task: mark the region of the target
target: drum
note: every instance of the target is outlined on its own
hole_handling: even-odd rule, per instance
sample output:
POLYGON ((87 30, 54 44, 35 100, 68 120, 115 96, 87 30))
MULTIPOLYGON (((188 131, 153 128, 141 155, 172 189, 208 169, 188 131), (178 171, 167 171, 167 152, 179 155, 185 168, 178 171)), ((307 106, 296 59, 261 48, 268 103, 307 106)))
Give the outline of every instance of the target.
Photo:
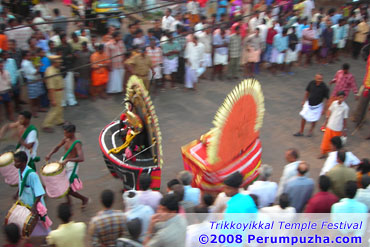
POLYGON ((19 181, 19 174, 18 170, 14 165, 14 156, 12 152, 6 152, 0 156, 0 174, 4 177, 5 183, 9 184, 11 186, 17 186, 19 181))
POLYGON ((14 223, 19 226, 20 230, 21 230, 22 236, 30 236, 34 229, 38 221, 38 215, 36 214, 32 214, 32 213, 27 207, 20 205, 20 204, 18 200, 11 208, 6 216, 5 221, 5 225, 12 223, 14 223))
POLYGON ((41 178, 45 186, 47 195, 51 198, 59 198, 65 196, 68 192, 70 186, 69 181, 67 177, 66 171, 62 165, 62 164, 55 162, 57 163, 51 163, 44 165, 41 169, 41 178))

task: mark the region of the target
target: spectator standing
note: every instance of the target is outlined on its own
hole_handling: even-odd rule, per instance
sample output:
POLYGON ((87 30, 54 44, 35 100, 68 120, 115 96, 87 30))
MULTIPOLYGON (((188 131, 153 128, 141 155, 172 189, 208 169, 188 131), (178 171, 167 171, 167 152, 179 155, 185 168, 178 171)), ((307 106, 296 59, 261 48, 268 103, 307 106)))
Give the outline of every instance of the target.
POLYGON ((31 101, 31 110, 32 114, 34 117, 38 117, 37 111, 38 112, 39 111, 40 103, 40 96, 44 93, 44 89, 40 74, 38 73, 38 69, 35 67, 31 61, 32 57, 30 51, 29 53, 28 51, 24 53, 22 64, 22 70, 23 74, 27 81, 28 96, 31 101))
POLYGON ((364 18, 363 18, 361 22, 357 25, 354 38, 353 45, 353 52, 352 54, 354 59, 357 59, 360 53, 361 49, 365 43, 367 38, 369 34, 370 28, 367 22, 368 22, 368 18, 366 17, 364 18))
MULTIPOLYGON (((271 25, 273 26, 269 28, 267 32, 266 41, 266 48, 263 57, 265 62, 271 62, 271 58, 273 47, 274 36, 278 33, 277 32, 274 28, 274 25, 271 25)), ((275 22, 274 23, 275 25, 275 22)))
POLYGON ((185 72, 186 74, 185 68, 186 64, 185 63, 185 51, 187 43, 187 37, 185 37, 186 31, 184 27, 185 26, 180 25, 178 26, 177 27, 177 35, 176 37, 172 36, 177 39, 176 40, 176 41, 179 45, 180 53, 179 51, 178 61, 177 78, 177 82, 181 84, 184 84, 185 82, 185 72))
POLYGON ((262 51, 264 47, 264 42, 260 34, 260 29, 256 28, 254 33, 250 35, 245 39, 244 50, 246 54, 245 58, 247 59, 241 63, 245 64, 245 75, 248 77, 253 77, 254 75, 255 70, 258 71, 258 65, 260 61, 262 51))
MULTIPOLYGON (((223 80, 223 74, 224 66, 228 64, 228 49, 229 39, 226 35, 226 31, 222 28, 220 32, 221 33, 216 33, 213 38, 214 58, 214 72, 212 77, 212 81, 217 74, 219 75, 219 80, 223 80)), ((236 36, 235 41, 237 38, 236 36)))
POLYGON ((299 173, 297 171, 298 165, 302 162, 298 160, 299 158, 299 154, 297 149, 291 148, 292 149, 288 149, 285 153, 285 159, 288 163, 288 164, 284 166, 283 172, 279 182, 278 193, 276 194, 280 195, 283 193, 283 189, 287 182, 289 180, 294 177, 299 173))
POLYGON ((301 59, 303 59, 303 56, 306 55, 306 59, 304 63, 305 67, 306 66, 309 64, 311 64, 311 60, 313 49, 313 42, 315 39, 315 31, 313 28, 313 24, 311 21, 308 28, 303 29, 302 34, 302 52, 301 50, 302 55, 301 59))
POLYGON ((139 178, 140 184, 140 189, 139 193, 138 198, 140 204, 147 205, 149 206, 156 212, 160 201, 162 197, 162 195, 160 192, 151 190, 150 187, 152 180, 151 176, 148 174, 144 173, 140 175, 140 180, 139 178))
MULTIPOLYGON (((76 90, 75 94, 76 93, 77 97, 84 98, 88 98, 89 92, 89 84, 91 76, 91 68, 90 66, 86 66, 82 68, 81 68, 75 71, 78 73, 77 77, 76 90)), ((75 63, 79 65, 88 65, 90 61, 91 53, 86 42, 82 42, 82 50, 77 52, 76 55, 76 61, 75 63)))
POLYGON ((8 118, 10 121, 14 121, 13 110, 11 102, 12 94, 12 88, 11 79, 10 75, 8 71, 4 69, 4 62, 1 58, 0 61, 0 100, 1 104, 4 104, 7 114, 8 118))
POLYGON ((337 99, 330 106, 326 114, 327 115, 326 120, 324 124, 325 132, 322 140, 321 147, 321 155, 322 156, 318 157, 322 159, 327 157, 327 153, 331 150, 331 146, 330 142, 333 137, 338 136, 347 136, 346 131, 347 124, 347 120, 349 113, 349 107, 344 101, 345 94, 344 91, 339 91, 337 94, 337 99))
POLYGON ((60 50, 63 62, 63 67, 62 72, 66 72, 66 74, 64 78, 65 82, 65 86, 64 91, 65 93, 62 105, 64 107, 68 105, 71 106, 77 105, 77 103, 74 92, 74 72, 69 70, 73 68, 73 67, 75 60, 75 54, 72 47, 67 41, 67 35, 65 34, 61 34, 60 36, 61 42, 61 44, 59 48, 60 50))
POLYGON ((91 219, 89 226, 89 231, 91 238, 90 242, 92 247, 105 246, 114 246, 117 239, 125 234, 126 230, 126 216, 122 211, 118 210, 113 210, 112 208, 114 200, 114 195, 113 191, 109 190, 104 190, 101 195, 101 202, 103 206, 103 210, 99 211, 96 216, 91 219))
MULTIPOLYGON (((136 30, 136 25, 133 24, 133 23, 128 26, 128 28, 129 32, 124 35, 123 40, 125 46, 127 51, 128 51, 132 50, 133 46, 133 42, 135 37, 134 37, 136 30)), ((112 35, 114 33, 113 31, 112 35)))
POLYGON ((203 44, 199 42, 198 41, 198 37, 194 35, 192 39, 192 42, 188 42, 186 45, 185 53, 186 65, 185 86, 185 88, 195 90, 196 88, 196 83, 198 83, 198 79, 200 75, 199 70, 203 67, 204 49, 205 49, 203 44))
POLYGON ((175 83, 176 73, 178 69, 179 61, 179 53, 181 52, 181 48, 179 43, 175 40, 175 42, 172 38, 172 34, 171 33, 167 33, 168 41, 163 44, 162 47, 164 59, 163 60, 163 64, 164 70, 165 80, 169 80, 171 83, 171 87, 175 89, 175 83))
POLYGON ((199 42, 203 44, 204 46, 204 50, 203 65, 206 70, 204 74, 203 74, 205 78, 208 73, 209 73, 209 68, 211 68, 213 64, 212 61, 212 40, 211 29, 207 24, 205 25, 204 26, 204 30, 200 32, 200 33, 198 36, 199 42))
POLYGON ((124 45, 122 40, 121 40, 119 32, 114 32, 112 36, 112 38, 105 46, 105 52, 108 57, 115 57, 111 59, 111 69, 109 77, 109 81, 106 89, 108 94, 109 93, 121 93, 123 90, 124 69, 123 65, 124 61, 124 45))
POLYGON ((273 41, 273 48, 271 56, 272 69, 272 73, 275 74, 277 69, 279 69, 284 72, 285 55, 289 45, 289 38, 287 35, 287 31, 285 28, 281 34, 279 33, 274 36, 273 41))
POLYGON ((179 204, 178 206, 177 196, 173 194, 167 194, 160 200, 160 204, 158 208, 157 213, 152 217, 147 234, 146 240, 144 242, 144 246, 153 247, 157 246, 166 247, 170 247, 174 246, 183 247, 185 246, 186 232, 186 228, 187 226, 185 218, 184 218, 178 214, 179 210, 179 204))
POLYGON ((35 12, 35 18, 33 20, 33 24, 35 24, 37 25, 37 29, 41 31, 44 35, 49 35, 49 34, 52 30, 51 26, 50 25, 45 23, 46 21, 42 18, 41 13, 42 12, 38 10, 36 11, 35 12), (41 24, 44 23, 46 24, 41 24))
POLYGON ((64 16, 60 14, 60 10, 56 8, 53 10, 55 16, 53 20, 54 22, 58 22, 51 25, 53 25, 52 28, 54 32, 58 31, 60 32, 67 33, 67 28, 68 22, 66 22, 67 18, 64 16))
POLYGON ((228 67, 228 77, 231 79, 237 79, 239 78, 240 60, 242 52, 242 39, 240 33, 240 26, 236 26, 235 28, 235 32, 229 36, 229 41, 228 48, 230 59, 228 67))
POLYGON ((345 186, 348 181, 356 181, 356 173, 354 169, 344 166, 344 164, 346 156, 346 152, 341 150, 342 151, 338 151, 337 156, 337 160, 338 164, 330 170, 327 174, 327 175, 330 179, 332 183, 331 190, 336 196, 340 198, 344 198, 346 194, 345 191, 345 186))
POLYGON ((362 186, 362 177, 367 175, 370 176, 370 164, 368 159, 363 159, 360 163, 358 167, 357 168, 357 174, 356 172, 357 178, 357 182, 358 188, 367 188, 362 186))
POLYGON ((285 61, 287 65, 287 71, 289 75, 293 75, 294 73, 290 71, 293 64, 293 63, 297 62, 298 58, 299 51, 298 48, 299 48, 298 45, 299 42, 298 37, 296 34, 296 27, 294 26, 291 27, 291 32, 288 37, 289 37, 289 44, 288 49, 286 53, 286 56, 285 61))
POLYGON ((316 193, 308 202, 306 207, 304 213, 330 213, 332 205, 337 202, 338 202, 339 199, 333 194, 329 192, 328 191, 331 185, 331 183, 330 178, 324 175, 321 175, 318 180, 320 192, 316 193))
MULTIPOLYGON (((167 8, 165 12, 165 16, 163 16, 162 21, 162 26, 161 26, 163 31, 171 31, 171 29, 172 23, 176 20, 171 16, 172 10, 169 8, 167 8)), ((159 39, 162 37, 156 37, 159 39)), ((156 34, 155 36, 157 36, 156 34)))
POLYGON ((298 165, 297 172, 298 172, 297 176, 289 180, 286 184, 283 189, 284 193, 288 194, 291 204, 296 210, 297 213, 301 213, 303 210, 306 204, 312 195, 314 188, 314 183, 312 179, 305 176, 305 174, 309 171, 309 167, 306 162, 302 162, 298 165))
POLYGON ((190 24, 191 26, 195 26, 199 21, 200 20, 199 15, 198 8, 199 10, 199 5, 197 1, 193 0, 189 0, 186 6, 188 13, 189 11, 190 17, 189 15, 190 24))
POLYGON ((107 97, 105 92, 106 90, 105 89, 109 79, 109 71, 110 67, 109 63, 108 58, 104 51, 104 44, 100 44, 98 47, 96 52, 95 52, 91 55, 90 62, 95 64, 91 64, 91 92, 92 100, 95 100, 97 95, 98 96, 104 99, 107 97), (102 61, 98 63, 97 64, 98 61, 102 61))
POLYGON ((150 82, 149 75, 150 71, 154 76, 154 71, 153 69, 152 62, 149 56, 147 56, 145 52, 145 48, 139 48, 138 50, 139 52, 131 59, 127 60, 128 69, 132 75, 136 75, 137 76, 142 80, 144 85, 148 91, 149 93, 150 91, 150 82))
POLYGON ((146 48, 146 54, 151 60, 154 72, 154 76, 153 74, 151 75, 153 78, 155 82, 155 91, 157 88, 157 86, 160 80, 162 80, 162 72, 163 56, 162 51, 160 47, 156 46, 156 41, 153 36, 150 41, 150 46, 146 48))
POLYGON ((50 232, 46 239, 47 243, 52 246, 59 247, 63 247, 67 246, 72 247, 81 247, 85 246, 86 228, 86 224, 82 222, 75 222, 71 221, 72 214, 72 210, 70 205, 66 203, 63 203, 58 206, 58 218, 63 222, 57 229, 50 232))
POLYGON ((21 110, 20 101, 20 84, 19 86, 20 75, 15 59, 12 58, 7 51, 2 52, 2 53, 4 61, 4 70, 5 70, 9 73, 12 90, 11 89, 13 99, 15 104, 15 111, 19 112, 21 110))
POLYGON ((321 36, 322 42, 322 46, 320 50, 321 63, 324 64, 326 64, 333 61, 333 53, 335 49, 336 49, 334 43, 333 45, 334 33, 330 20, 327 26, 323 31, 321 36))
POLYGON ((348 34, 348 25, 346 25, 346 21, 344 19, 340 19, 338 23, 339 24, 335 24, 332 26, 333 32, 333 45, 335 45, 333 52, 333 58, 336 59, 338 58, 338 53, 339 55, 340 50, 342 50, 345 46, 348 34))
POLYGON ((260 173, 258 182, 256 181, 248 187, 248 191, 251 194, 257 195, 258 197, 259 204, 259 208, 271 206, 274 203, 277 193, 278 186, 277 183, 269 181, 270 178, 272 174, 273 170, 272 166, 264 164, 259 169, 259 173, 260 173))

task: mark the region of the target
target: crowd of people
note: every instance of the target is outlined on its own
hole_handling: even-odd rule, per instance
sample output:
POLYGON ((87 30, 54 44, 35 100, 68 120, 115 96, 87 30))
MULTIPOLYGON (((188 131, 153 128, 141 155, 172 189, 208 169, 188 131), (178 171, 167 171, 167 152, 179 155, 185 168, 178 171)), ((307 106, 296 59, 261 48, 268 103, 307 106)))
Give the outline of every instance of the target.
MULTIPOLYGON (((138 20, 130 24, 123 31, 111 26, 103 37, 95 36, 91 29, 82 25, 74 32, 68 33, 67 21, 47 25, 46 20, 66 20, 57 8, 51 13, 45 1, 41 0, 34 8, 34 13, 24 20, 9 12, 6 6, 2 8, 0 23, 0 46, 2 59, 0 63, 0 101, 4 104, 8 119, 15 122, 5 125, 0 131, 0 138, 12 129, 16 131, 21 152, 15 153, 15 166, 21 173, 17 197, 34 211, 38 211, 39 205, 46 207, 44 200, 45 192, 36 170, 38 139, 37 129, 31 124, 32 117, 38 117, 39 113, 48 111, 42 126, 44 132, 53 132, 53 126, 63 125, 65 138, 46 156, 47 161, 60 148, 64 147, 66 154, 61 161, 66 167, 72 185, 77 180, 77 164, 84 161, 82 145, 74 135, 76 128, 73 124, 64 121, 63 107, 78 105, 77 100, 85 98, 106 98, 108 94, 123 93, 128 79, 133 75, 138 76, 149 91, 166 90, 166 82, 173 88, 182 87, 195 90, 200 78, 225 80, 243 77, 252 77, 263 68, 268 68, 266 73, 294 75, 293 65, 309 66, 313 60, 320 64, 334 63, 347 52, 355 59, 359 58, 361 49, 367 42, 370 29, 368 22, 369 8, 364 5, 347 5, 339 9, 316 9, 313 0, 237 1, 189 1, 174 8, 166 10, 162 20, 155 20, 147 31, 138 20), (22 111, 25 84, 31 112, 22 111), (23 180, 27 186, 25 195, 21 185, 23 180), (16 122, 14 111, 21 112, 16 122)), ((308 136, 312 136, 315 125, 325 111, 328 118, 320 130, 325 131, 319 157, 326 159, 317 182, 320 191, 314 195, 315 181, 310 176, 308 163, 300 159, 298 149, 287 149, 285 166, 279 183, 270 181, 273 170, 270 165, 261 165, 259 179, 246 188, 240 188, 244 177, 238 171, 224 180, 224 191, 217 195, 207 194, 191 186, 193 176, 189 171, 183 171, 167 183, 167 194, 150 190, 151 177, 145 174, 140 177, 140 190, 124 191, 122 198, 124 207, 120 210, 112 210, 116 194, 108 189, 101 193, 102 210, 97 213, 88 224, 72 222, 71 196, 81 200, 83 209, 88 205, 89 199, 73 189, 69 190, 67 203, 60 204, 57 210, 62 223, 56 230, 50 231, 50 226, 45 218, 43 233, 49 246, 85 246, 86 238, 91 246, 195 246, 200 243, 194 238, 201 226, 187 224, 184 215, 188 213, 339 213, 367 213, 370 208, 370 165, 367 159, 359 160, 353 153, 342 149, 350 107, 344 101, 351 90, 359 100, 355 120, 358 126, 362 124, 369 102, 370 80, 365 80, 361 95, 350 71, 350 64, 344 63, 331 82, 335 87, 332 94, 322 80, 322 75, 317 74, 307 87, 303 102, 301 128, 294 136, 303 136, 306 122, 312 123, 308 136)), ((22 236, 17 225, 10 224, 4 227, 8 246, 19 246, 22 236)))
MULTIPOLYGON (((51 12, 45 0, 41 1, 33 7, 33 12, 26 18, 11 13, 6 6, 2 7, 0 23, 1 75, 1 98, 9 119, 14 120, 14 110, 19 111, 25 102, 21 91, 26 85, 29 102, 33 116, 38 118, 38 112, 46 112, 49 106, 76 106, 78 98, 106 98, 108 94, 122 93, 129 77, 135 75, 142 79, 146 88, 165 90, 167 81, 172 88, 182 87, 194 90, 199 79, 234 79, 242 77, 252 77, 260 72, 260 67, 266 68, 273 74, 279 73, 293 75, 292 65, 308 66, 314 60, 319 64, 335 63, 344 52, 351 53, 356 60, 359 56, 361 50, 366 43, 369 30, 368 17, 369 8, 365 5, 346 5, 339 9, 316 8, 313 0, 291 1, 244 1, 234 1, 228 5, 221 1, 217 2, 217 9, 211 0, 207 5, 202 2, 190 1, 185 4, 178 4, 171 9, 166 9, 162 20, 156 19, 149 28, 137 20, 120 29, 110 25, 106 34, 100 38, 90 27, 84 26, 84 19, 77 20, 77 30, 69 33, 67 18, 61 15, 59 8, 51 12), (50 96, 50 90, 56 83, 54 79, 55 74, 61 74, 59 91, 62 98, 50 96), (51 69, 53 59, 58 60, 60 64, 51 69), (59 21, 48 25, 46 21, 59 21)), ((52 132, 52 124, 44 123, 44 131, 52 132)), ((58 124, 62 121, 58 120, 54 124, 58 124)))

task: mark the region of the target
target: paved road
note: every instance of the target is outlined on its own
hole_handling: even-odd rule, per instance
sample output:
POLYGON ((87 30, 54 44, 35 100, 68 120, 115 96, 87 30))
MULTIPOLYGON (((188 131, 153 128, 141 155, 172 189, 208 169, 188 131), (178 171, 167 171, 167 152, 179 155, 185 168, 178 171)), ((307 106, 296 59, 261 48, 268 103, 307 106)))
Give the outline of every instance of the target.
MULTIPOLYGON (((262 162, 274 166, 273 180, 278 181, 285 163, 284 158, 284 151, 290 147, 294 147, 300 150, 302 160, 306 160, 311 166, 311 176, 316 179, 323 164, 322 160, 317 160, 322 134, 316 129, 314 137, 310 138, 296 138, 291 135, 299 129, 300 118, 298 114, 306 85, 313 77, 316 72, 323 73, 325 82, 329 82, 344 61, 351 64, 351 69, 357 80, 357 84, 361 85, 365 70, 365 62, 342 57, 342 62, 326 66, 316 65, 306 68, 294 68, 295 76, 273 76, 264 71, 256 77, 261 83, 265 98, 266 111, 261 136, 263 147, 262 162)), ((225 97, 239 81, 217 81, 203 80, 198 86, 198 92, 186 92, 181 89, 171 90, 158 94, 153 100, 158 115, 163 137, 164 165, 162 176, 162 189, 165 189, 166 182, 175 177, 177 173, 183 169, 180 147, 185 144, 197 138, 212 127, 212 121, 215 113, 225 97)), ((93 102, 86 100, 80 101, 79 106, 66 108, 65 113, 65 119, 77 125, 78 137, 82 140, 86 159, 81 165, 80 176, 84 183, 84 189, 82 193, 92 198, 93 202, 84 212, 80 210, 80 202, 74 199, 74 221, 87 221, 100 209, 99 198, 100 192, 105 189, 113 189, 117 194, 115 208, 122 208, 120 192, 121 182, 111 177, 105 166, 98 144, 98 136, 102 128, 117 116, 122 109, 121 103, 123 99, 123 95, 115 95, 106 100, 100 100, 93 102)), ((347 148, 352 151, 360 158, 369 157, 370 142, 363 139, 369 132, 369 123, 366 123, 362 129, 353 136, 349 137, 347 148)), ((12 197, 17 189, 8 187, 1 179, 0 184, 0 221, 2 221, 13 202, 12 197)), ((40 133, 40 140, 39 155, 43 158, 62 137, 63 133, 60 127, 55 133, 51 134, 40 133)), ((56 206, 65 199, 47 199, 46 201, 51 219, 54 221, 53 229, 60 223, 56 216, 56 206)), ((355 108, 356 103, 352 94, 347 102, 351 109, 355 108)), ((39 118, 32 121, 39 128, 45 115, 41 114, 39 118)), ((0 142, 0 149, 14 142, 10 140, 0 142)), ((349 126, 349 132, 353 132, 354 126, 350 121, 349 126)), ((59 153, 54 158, 58 158, 63 154, 59 153)), ((0 236, 0 243, 4 241, 0 236)), ((41 161, 38 166, 42 165, 41 161)))

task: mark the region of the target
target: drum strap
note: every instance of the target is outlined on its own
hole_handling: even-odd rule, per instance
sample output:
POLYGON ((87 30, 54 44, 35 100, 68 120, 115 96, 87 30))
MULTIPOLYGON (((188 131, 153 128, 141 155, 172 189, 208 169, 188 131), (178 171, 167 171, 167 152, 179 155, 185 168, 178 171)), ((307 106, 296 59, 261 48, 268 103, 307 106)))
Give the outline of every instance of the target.
MULTIPOLYGON (((31 131, 35 130, 38 135, 36 127, 33 125, 29 125, 22 135, 21 139, 22 138, 24 140, 26 139, 28 135, 31 131)), ((17 150, 21 145, 19 142, 16 147, 17 150)))
POLYGON ((28 176, 30 173, 35 172, 33 169, 28 169, 25 174, 23 178, 22 179, 19 192, 19 196, 21 196, 23 192, 24 188, 25 187, 28 176))
MULTIPOLYGON (((78 162, 75 162, 75 166, 74 167, 71 175, 69 179, 69 182, 72 184, 75 178, 78 178, 77 174, 76 176, 76 171, 78 164, 78 162)), ((64 160, 69 154, 73 149, 77 143, 80 143, 81 145, 81 141, 79 140, 75 140, 77 141, 74 141, 63 157, 62 160, 64 160)))

